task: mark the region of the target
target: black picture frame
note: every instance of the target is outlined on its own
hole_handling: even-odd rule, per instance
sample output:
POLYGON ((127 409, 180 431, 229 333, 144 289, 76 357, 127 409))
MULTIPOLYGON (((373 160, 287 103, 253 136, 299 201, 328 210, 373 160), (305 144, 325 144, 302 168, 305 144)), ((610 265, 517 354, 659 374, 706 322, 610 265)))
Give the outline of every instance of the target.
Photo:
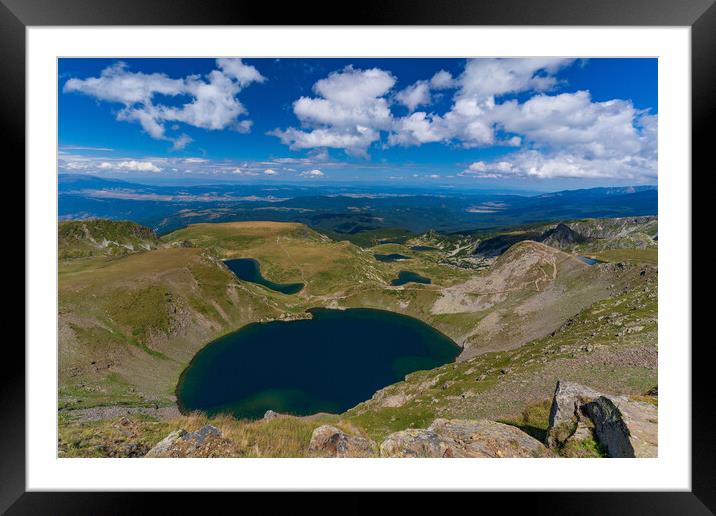
MULTIPOLYGON (((713 0, 520 0, 481 1, 437 0, 364 1, 349 8, 338 2, 282 3, 274 4, 241 0, 122 0, 0 0, 0 62, 3 66, 3 77, 0 81, 0 118, 6 153, 13 156, 18 171, 25 166, 25 31, 28 26, 124 25, 445 25, 691 26, 692 74, 692 169, 714 168, 707 152, 709 146, 707 126, 716 110, 716 7, 713 0)), ((531 514, 712 514, 716 509, 716 452, 710 378, 711 363, 707 356, 711 341, 701 341, 702 346, 692 346, 692 492, 550 493, 509 494, 511 511, 527 505, 531 514)), ((6 342, 7 361, 17 366, 5 368, 0 391, 0 413, 4 422, 0 442, 0 511, 9 514, 92 514, 146 512, 149 501, 158 498, 165 513, 175 506, 187 508, 185 497, 174 494, 87 493, 25 492, 25 355, 16 342, 6 342)))

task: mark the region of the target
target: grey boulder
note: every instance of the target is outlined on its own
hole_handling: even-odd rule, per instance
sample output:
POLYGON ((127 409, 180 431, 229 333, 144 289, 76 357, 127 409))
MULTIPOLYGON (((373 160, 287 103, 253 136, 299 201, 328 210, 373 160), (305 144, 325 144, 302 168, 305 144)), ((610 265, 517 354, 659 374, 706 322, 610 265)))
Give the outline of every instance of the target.
POLYGON ((350 457, 370 457, 376 455, 376 444, 372 441, 362 437, 350 435, 335 427, 330 425, 322 425, 313 431, 309 446, 309 451, 324 457, 337 457, 341 458, 350 457))
POLYGON ((656 457, 658 450, 658 434, 657 407, 648 403, 630 399, 624 396, 610 396, 573 382, 559 381, 553 399, 546 442, 549 447, 554 448, 562 446, 569 440, 588 438, 588 428, 593 428, 593 438, 604 448, 608 457, 656 457))
POLYGON ((552 455, 543 444, 516 427, 488 420, 458 420, 436 419, 428 429, 410 429, 390 434, 380 446, 381 457, 462 457, 485 458, 520 457, 548 457, 552 455))

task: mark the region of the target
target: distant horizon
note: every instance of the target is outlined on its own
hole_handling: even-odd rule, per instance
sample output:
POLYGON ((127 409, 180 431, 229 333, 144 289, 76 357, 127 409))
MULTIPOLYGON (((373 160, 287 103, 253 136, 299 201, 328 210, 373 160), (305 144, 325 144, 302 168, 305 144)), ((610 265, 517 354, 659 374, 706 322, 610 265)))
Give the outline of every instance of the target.
POLYGON ((614 58, 400 59, 226 59, 105 59, 61 58, 58 65, 58 173, 78 173, 157 184, 194 184, 198 181, 244 184, 392 184, 410 187, 518 191, 539 193, 600 187, 620 187, 657 184, 657 59, 614 58))
POLYGON ((484 186, 475 185, 458 188, 451 184, 435 182, 428 184, 423 183, 399 184, 386 181, 334 181, 328 182, 319 180, 308 183, 297 180, 287 179, 283 182, 272 182, 257 180, 250 182, 233 180, 229 178, 178 177, 138 176, 104 176, 86 173, 58 172, 58 179, 62 176, 124 182, 138 185, 156 187, 206 187, 215 186, 228 187, 232 186, 262 188, 298 187, 308 189, 319 189, 344 188, 367 189, 384 188, 390 190, 429 190, 433 195, 446 194, 463 194, 476 193, 528 195, 538 195, 568 191, 603 189, 623 189, 627 188, 648 189, 658 189, 658 183, 648 184, 633 184, 598 186, 579 185, 572 188, 548 189, 542 190, 503 186, 484 186), (435 187, 442 188, 440 192, 434 192, 435 187))

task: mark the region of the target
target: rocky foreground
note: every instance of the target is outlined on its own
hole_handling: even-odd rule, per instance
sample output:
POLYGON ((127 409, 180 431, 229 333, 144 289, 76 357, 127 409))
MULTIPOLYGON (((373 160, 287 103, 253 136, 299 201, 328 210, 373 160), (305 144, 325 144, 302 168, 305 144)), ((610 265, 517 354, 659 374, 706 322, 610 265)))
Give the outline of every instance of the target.
MULTIPOLYGON (((531 457, 540 458, 561 456, 560 450, 595 442, 604 457, 656 457, 658 448, 657 406, 622 396, 608 395, 573 382, 559 381, 552 400, 548 432, 543 443, 516 426, 489 420, 437 419, 427 428, 402 430, 389 435, 379 444, 365 437, 331 425, 322 425, 314 430, 309 445, 309 455, 317 457, 429 457, 452 458, 464 457, 477 458, 531 457)), ((170 433, 147 453, 145 457, 231 457, 232 442, 216 427, 207 425, 194 432, 180 430, 170 433)), ((267 420, 292 417, 268 411, 267 420)))

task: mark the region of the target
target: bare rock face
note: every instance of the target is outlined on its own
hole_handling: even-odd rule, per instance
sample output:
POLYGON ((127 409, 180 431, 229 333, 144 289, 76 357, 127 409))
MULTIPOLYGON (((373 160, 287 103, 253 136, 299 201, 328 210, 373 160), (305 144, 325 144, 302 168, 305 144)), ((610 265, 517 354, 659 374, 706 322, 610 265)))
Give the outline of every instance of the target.
POLYGON ((658 435, 657 408, 651 404, 631 400, 621 397, 609 398, 602 396, 584 406, 584 412, 594 421, 596 438, 606 449, 609 457, 658 457, 658 435))
POLYGON ((521 457, 547 457, 552 455, 544 445, 516 427, 487 420, 458 420, 436 419, 428 429, 410 429, 392 434, 381 444, 381 457, 467 457, 480 458, 521 457))
POLYGON ((389 407, 393 408, 402 406, 408 401, 408 397, 404 394, 400 393, 402 394, 398 394, 387 396, 381 400, 380 405, 382 407, 389 407))
POLYGON ((547 445, 552 448, 561 446, 570 440, 581 440, 590 437, 587 433, 592 432, 592 437, 605 449, 608 457, 656 457, 658 449, 658 432, 657 409, 654 405, 629 399, 623 396, 608 396, 576 383, 559 381, 554 396, 550 415, 547 439, 547 445))
POLYGON ((188 433, 182 429, 180 430, 174 431, 169 434, 161 441, 148 451, 145 457, 151 458, 162 457, 168 457, 169 451, 175 443, 188 433))
POLYGON ((377 390, 369 401, 379 407, 389 407, 393 408, 402 406, 412 399, 412 396, 403 392, 394 393, 394 389, 388 388, 377 390))
POLYGON ((584 411, 595 424, 595 435, 599 441, 606 447, 609 457, 635 457, 635 452, 631 442, 629 429, 626 424, 619 409, 610 399, 603 396, 601 396, 593 401, 584 405, 584 411))
POLYGON ((380 446, 380 457, 406 458, 413 457, 417 458, 430 457, 442 457, 447 455, 449 444, 439 437, 436 433, 429 429, 407 429, 389 435, 380 446))
POLYGON ((557 384, 551 408, 546 443, 550 448, 561 446, 575 433, 582 415, 581 406, 601 396, 599 392, 576 383, 560 380, 557 384))
POLYGON ((150 458, 212 457, 230 456, 232 441, 223 437, 219 429, 211 425, 206 425, 195 432, 188 432, 182 429, 172 432, 146 453, 145 457, 150 458))
POLYGON ((375 456, 377 447, 375 443, 368 439, 361 437, 349 435, 337 428, 330 425, 322 425, 314 430, 309 445, 309 451, 317 453, 323 456, 332 457, 370 457, 375 456))
POLYGON ((518 428, 510 425, 487 420, 456 420, 436 419, 429 428, 451 444, 447 456, 462 457, 488 457, 492 458, 509 457, 545 457, 551 455, 543 444, 518 428))
MULTIPOLYGON (((620 397, 614 400, 621 414, 623 420, 626 426, 629 430, 631 443, 634 450, 635 457, 658 457, 658 410, 656 406, 643 402, 630 400, 620 397)), ((597 430, 597 435, 600 435, 599 430, 597 430)))

